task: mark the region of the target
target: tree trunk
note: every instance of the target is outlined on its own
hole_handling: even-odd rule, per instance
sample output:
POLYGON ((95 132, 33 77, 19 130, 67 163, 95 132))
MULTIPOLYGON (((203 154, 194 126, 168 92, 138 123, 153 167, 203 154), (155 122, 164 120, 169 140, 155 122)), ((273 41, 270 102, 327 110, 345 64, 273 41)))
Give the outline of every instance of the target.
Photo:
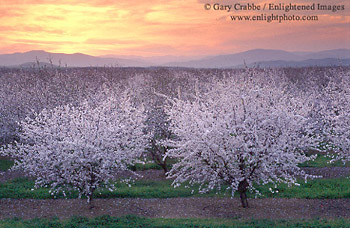
POLYGON ((166 159, 163 161, 164 162, 160 164, 164 172, 165 175, 168 171, 166 159))
POLYGON ((246 195, 248 188, 249 185, 246 179, 244 179, 244 180, 240 182, 238 187, 238 191, 240 194, 241 203, 243 208, 247 208, 249 207, 247 199, 247 193, 246 195))
POLYGON ((162 146, 157 146, 154 142, 153 145, 153 152, 151 152, 153 160, 153 161, 163 169, 165 175, 168 171, 167 164, 167 159, 163 160, 163 156, 165 155, 167 149, 166 148, 162 146))
POLYGON ((89 207, 90 210, 94 208, 93 194, 94 194, 95 189, 92 190, 92 191, 87 194, 88 201, 89 207))
POLYGON ((243 208, 247 208, 250 206, 248 204, 246 192, 240 192, 241 203, 243 208))
POLYGON ((93 194, 95 190, 94 184, 95 182, 95 177, 96 177, 94 173, 93 172, 93 167, 91 167, 90 176, 90 181, 89 186, 90 184, 90 190, 88 194, 87 194, 89 206, 90 206, 90 209, 93 209, 94 208, 93 201, 93 194))
POLYGON ((93 199, 93 191, 87 195, 89 205, 89 209, 93 209, 94 208, 93 199))

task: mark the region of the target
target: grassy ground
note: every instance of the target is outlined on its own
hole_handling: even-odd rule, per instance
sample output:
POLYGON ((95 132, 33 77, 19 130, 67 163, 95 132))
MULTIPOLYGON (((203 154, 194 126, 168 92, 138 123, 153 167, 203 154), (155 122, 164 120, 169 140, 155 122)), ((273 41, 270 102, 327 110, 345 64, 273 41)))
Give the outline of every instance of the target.
MULTIPOLYGON (((325 155, 321 155, 316 156, 318 157, 313 161, 305 162, 298 165, 300 167, 312 167, 316 168, 327 167, 350 167, 350 163, 348 163, 344 164, 344 163, 340 161, 332 162, 331 164, 331 158, 325 155)), ((141 171, 150 169, 154 169, 161 170, 162 168, 158 165, 152 162, 153 161, 149 161, 144 164, 142 164, 138 163, 131 167, 130 168, 134 171, 141 171)), ((168 169, 170 170, 175 161, 173 161, 169 160, 168 169)))
POLYGON ((162 167, 158 165, 153 162, 148 162, 144 164, 138 163, 134 164, 136 165, 130 166, 130 169, 133 171, 141 171, 153 169, 158 170, 162 170, 162 167))
MULTIPOLYGON (((311 161, 299 164, 299 167, 318 167, 316 168, 323 167, 350 167, 350 163, 344 164, 340 161, 334 162, 335 163, 330 163, 330 158, 326 156, 322 155, 320 155, 313 161, 311 161)), ((138 163, 133 166, 130 167, 131 170, 136 171, 141 171, 145 170, 154 169, 161 170, 162 168, 158 165, 152 162, 145 162, 147 163, 143 164, 138 163)), ((13 161, 5 159, 0 158, 0 171, 5 171, 9 169, 13 164, 13 161)), ((168 167, 170 170, 172 162, 170 160, 168 167)))
POLYGON ((314 161, 311 161, 299 164, 298 166, 301 167, 313 167, 317 168, 326 167, 350 167, 350 163, 348 163, 344 164, 343 162, 339 161, 334 162, 330 163, 331 159, 332 158, 323 155, 319 155, 314 161))
MULTIPOLYGON (((131 166, 130 167, 131 170, 136 171, 140 171, 152 169, 159 170, 163 169, 162 168, 162 167, 152 162, 146 162, 145 164, 137 163, 135 165, 131 166)), ((13 166, 14 162, 11 160, 5 159, 0 157, 0 171, 5 171, 9 169, 13 166)), ((171 165, 169 165, 168 167, 170 170, 171 166, 171 165)))
MULTIPOLYGON (((255 187, 262 193, 262 197, 304 198, 350 198, 350 180, 345 178, 336 178, 334 179, 321 179, 309 180, 307 184, 303 180, 299 180, 300 186, 295 186, 289 187, 285 184, 281 184, 276 188, 272 185, 259 186, 255 187), (271 188, 275 191, 277 190, 279 194, 272 194, 269 188, 271 188)), ((196 190, 192 195, 192 189, 198 189, 198 185, 193 188, 187 188, 183 186, 174 189, 171 185, 171 180, 160 181, 140 180, 135 182, 131 188, 125 184, 117 183, 117 190, 113 192, 103 189, 96 193, 94 197, 103 198, 112 198, 116 197, 125 198, 166 198, 179 197, 202 196, 208 196, 229 197, 230 193, 223 194, 222 192, 218 194, 213 191, 204 195, 200 194, 196 190)), ((49 194, 48 189, 43 188, 32 190, 34 186, 34 182, 24 178, 20 178, 0 184, 0 198, 23 198, 46 199, 54 198, 49 194)), ((319 156, 315 161, 300 164, 301 167, 311 167, 344 166, 342 162, 329 163, 330 158, 323 156, 319 156)), ((162 169, 158 165, 150 162, 144 164, 137 164, 132 168, 135 170, 162 169)), ((12 166, 14 162, 0 158, 0 170, 6 170, 12 166)), ((78 196, 77 192, 71 192, 68 198, 75 198, 78 196)), ((58 196, 58 198, 63 198, 63 196, 58 196)), ((256 196, 251 194, 251 197, 256 196)))
MULTIPOLYGON (((151 169, 162 170, 162 167, 154 162, 151 158, 146 158, 144 164, 138 163, 132 166, 130 166, 130 169, 134 171, 142 171, 151 169)), ((167 168, 169 171, 172 167, 172 165, 176 163, 176 161, 175 159, 167 158, 167 168)))
POLYGON ((49 228, 58 227, 92 228, 96 228, 137 227, 141 227, 145 228, 150 227, 158 228, 163 227, 171 228, 192 227, 206 227, 210 228, 219 227, 224 228, 239 227, 244 228, 257 227, 261 228, 268 227, 292 228, 293 227, 316 227, 320 228, 333 227, 350 227, 350 219, 344 219, 328 220, 324 219, 304 220, 247 220, 247 221, 235 219, 173 219, 151 218, 132 216, 117 217, 105 216, 93 218, 77 217, 73 217, 68 220, 61 220, 53 218, 51 219, 35 219, 31 220, 9 219, 0 221, 0 228, 20 228, 24 227, 29 228, 49 228))
MULTIPOLYGON (((298 165, 300 167, 312 167, 316 168, 327 167, 350 167, 350 163, 348 163, 344 164, 344 163, 340 161, 332 162, 331 164, 331 158, 327 156, 323 155, 319 155, 314 161, 305 162, 298 165)), ((138 163, 131 167, 130 166, 131 170, 136 171, 141 171, 150 169, 154 169, 161 170, 162 168, 158 165, 154 163, 151 161, 148 162, 144 164, 142 164, 138 163)), ((169 161, 168 168, 170 171, 172 164, 174 164, 174 161, 170 162, 169 161)))
MULTIPOLYGON (((108 216, 103 216, 95 218, 75 217, 68 220, 50 219, 35 219, 31 220, 13 219, 8 219, 0 221, 0 228, 7 227, 81 227, 350 227, 350 219, 325 220, 321 219, 307 220, 295 220, 291 221, 283 220, 254 220, 244 221, 237 219, 174 219, 146 218, 134 216, 129 216, 117 218, 108 216)), ((290 198, 316 198, 321 199, 346 198, 350 198, 350 179, 344 178, 336 178, 332 179, 321 179, 309 180, 306 184, 303 180, 299 180, 300 186, 295 186, 289 187, 283 183, 276 188, 272 185, 260 186, 256 187, 262 194, 261 198, 267 197, 290 198), (272 194, 269 188, 279 192, 272 194)), ((171 185, 171 180, 156 181, 146 180, 140 180, 133 183, 131 188, 122 183, 116 183, 117 189, 114 193, 104 189, 102 189, 95 194, 95 198, 161 198, 184 197, 230 197, 230 193, 220 193, 212 192, 205 194, 199 194, 197 190, 192 194, 192 188, 187 188, 183 186, 174 189, 171 185)), ((32 190, 34 186, 34 181, 24 178, 14 179, 0 184, 0 198, 21 198, 44 199, 50 199, 55 198, 49 194, 48 189, 43 188, 32 190)), ((301 167, 344 167, 341 162, 329 163, 329 158, 320 156, 314 161, 298 165, 301 167)), ((152 163, 138 164, 131 168, 134 170, 161 169, 160 167, 152 163)), ((13 165, 12 161, 2 159, 0 162, 0 170, 4 171, 8 169, 13 165)), ((77 198, 77 192, 71 192, 67 198, 77 198)), ((255 197, 255 194, 249 194, 249 197, 255 197)), ((64 198, 62 194, 56 198, 64 198)), ((193 189, 197 189, 197 185, 193 189)))
MULTIPOLYGON (((350 180, 346 178, 336 178, 332 179, 318 179, 310 180, 306 183, 300 179, 300 186, 293 186, 289 187, 285 184, 280 184, 275 189, 273 185, 257 186, 257 189, 263 194, 258 198, 268 198, 272 197, 283 198, 299 198, 322 199, 350 198, 350 180), (271 188, 279 193, 270 193, 272 192, 268 189, 271 188)), ((117 190, 113 192, 105 189, 101 189, 95 192, 95 198, 163 198, 186 197, 231 197, 230 192, 218 192, 213 191, 205 194, 201 194, 196 191, 192 192, 192 188, 187 188, 183 186, 174 189, 170 180, 160 181, 141 180, 137 181, 130 187, 122 183, 116 183, 117 190)), ((33 190, 34 186, 34 181, 22 178, 17 179, 0 184, 0 198, 22 198, 45 199, 50 199, 54 198, 45 187, 33 190)), ((69 198, 77 198, 77 192, 71 192, 66 196, 69 198)), ((57 198, 64 198, 63 195, 58 195, 57 198)), ((250 194, 249 197, 255 197, 255 194, 250 194)), ((198 186, 194 186, 193 189, 198 189, 198 186)))
POLYGON ((13 167, 14 162, 10 160, 0 158, 0 171, 4 171, 8 170, 12 165, 13 167))

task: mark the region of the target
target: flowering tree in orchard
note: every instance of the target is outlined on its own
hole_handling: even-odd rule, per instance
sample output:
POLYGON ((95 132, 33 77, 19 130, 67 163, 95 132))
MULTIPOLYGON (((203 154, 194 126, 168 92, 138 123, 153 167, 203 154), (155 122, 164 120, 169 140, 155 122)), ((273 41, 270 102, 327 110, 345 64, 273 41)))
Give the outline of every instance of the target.
POLYGON ((0 69, 0 146, 11 142, 18 138, 17 134, 19 129, 18 123, 33 112, 40 112, 43 108, 50 109, 60 105, 71 104, 75 105, 80 101, 95 93, 100 90, 100 87, 109 81, 104 76, 103 69, 98 72, 91 72, 87 69, 60 68, 54 69, 49 68, 27 69, 0 69))
POLYGON ((30 175, 36 177, 35 187, 44 186, 50 186, 53 194, 63 191, 67 188, 78 190, 80 195, 85 195, 90 203, 94 192, 99 186, 104 185, 113 191, 114 185, 108 183, 115 175, 116 171, 128 170, 128 166, 140 155, 148 140, 143 131, 143 123, 145 118, 142 108, 134 107, 130 101, 128 92, 122 92, 109 95, 111 91, 105 91, 98 95, 94 101, 83 102, 78 106, 67 105, 59 106, 51 110, 43 110, 33 118, 27 118, 20 122, 21 130, 19 142, 3 151, 16 159, 14 169, 22 169, 30 175))
POLYGON ((336 69, 331 69, 331 75, 326 88, 318 94, 320 100, 322 101, 320 111, 323 122, 322 128, 322 132, 326 142, 330 143, 332 151, 337 152, 332 161, 341 160, 344 162, 350 162, 350 70, 345 70, 339 71, 336 69))
POLYGON ((190 185, 200 183, 200 192, 211 190, 215 188, 221 188, 223 184, 228 185, 228 189, 232 189, 232 194, 238 190, 243 207, 248 207, 247 196, 247 190, 254 190, 253 184, 281 183, 296 184, 296 176, 309 177, 306 173, 296 165, 311 159, 303 153, 303 149, 313 145, 313 141, 309 136, 313 129, 308 123, 309 105, 304 105, 302 100, 285 91, 282 83, 278 85, 269 79, 264 79, 267 75, 253 75, 227 79, 211 83, 206 92, 202 92, 190 100, 172 99, 167 110, 171 123, 171 131, 176 135, 175 139, 167 141, 167 145, 173 148, 168 151, 167 156, 175 158, 179 161, 169 172, 169 177, 175 179, 173 184, 177 186, 184 182, 189 181, 190 185))
POLYGON ((171 138, 172 134, 169 129, 169 125, 166 114, 164 110, 167 97, 166 96, 174 97, 179 93, 181 85, 182 94, 186 94, 191 93, 193 89, 189 88, 194 86, 195 79, 199 76, 195 74, 188 74, 183 71, 174 71, 166 69, 161 69, 155 71, 153 75, 147 74, 140 74, 128 79, 125 84, 127 84, 133 91, 135 102, 142 102, 145 107, 147 117, 145 123, 146 127, 145 132, 150 135, 150 142, 149 146, 146 150, 145 157, 152 159, 154 163, 160 166, 163 170, 165 175, 168 171, 168 158, 165 156, 168 149, 168 147, 162 143, 163 141, 171 138))

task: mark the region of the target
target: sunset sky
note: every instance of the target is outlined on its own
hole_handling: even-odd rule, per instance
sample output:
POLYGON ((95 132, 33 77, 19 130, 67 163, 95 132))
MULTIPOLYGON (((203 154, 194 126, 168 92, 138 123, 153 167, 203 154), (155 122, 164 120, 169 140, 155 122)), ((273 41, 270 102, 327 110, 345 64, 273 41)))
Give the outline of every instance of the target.
POLYGON ((212 5, 217 2, 223 4, 245 4, 249 2, 261 5, 272 3, 287 2, 273 0, 267 1, 261 0, 251 1, 243 0, 239 1, 221 0, 213 1, 205 0, 71 0, 0 0, 0 53, 26 52, 32 50, 43 50, 51 52, 74 53, 78 52, 93 55, 128 55, 151 56, 171 55, 196 56, 234 53, 256 48, 273 49, 281 49, 289 51, 315 51, 342 48, 350 48, 350 0, 294 0, 292 4, 305 4, 320 3, 326 5, 345 5, 345 9, 336 12, 328 11, 297 11, 286 13, 288 15, 318 15, 318 21, 285 21, 281 23, 261 21, 232 21, 230 15, 247 15, 276 14, 283 15, 285 11, 233 11, 205 10, 203 6, 207 3, 212 5))

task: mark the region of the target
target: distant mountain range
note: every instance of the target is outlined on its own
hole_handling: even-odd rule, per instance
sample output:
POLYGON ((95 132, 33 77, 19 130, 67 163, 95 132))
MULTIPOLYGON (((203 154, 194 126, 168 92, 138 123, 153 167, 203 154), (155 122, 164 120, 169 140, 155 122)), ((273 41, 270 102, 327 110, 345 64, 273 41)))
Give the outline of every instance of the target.
POLYGON ((137 60, 133 60, 117 58, 109 58, 97 57, 79 53, 71 54, 57 53, 53 53, 47 52, 40 50, 35 50, 23 53, 6 54, 0 55, 0 66, 18 66, 24 64, 29 65, 33 64, 37 62, 47 63, 51 63, 57 66, 80 67, 99 66, 129 66, 144 67, 149 66, 149 63, 137 60))
POLYGON ((214 56, 198 60, 183 62, 175 62, 167 64, 170 66, 193 67, 202 68, 227 68, 243 66, 245 64, 249 66, 254 65, 258 65, 266 67, 277 67, 282 66, 286 67, 293 66, 293 67, 314 65, 327 66, 334 65, 339 65, 344 62, 350 62, 341 60, 350 60, 350 49, 340 49, 317 52, 312 52, 296 53, 278 50, 255 49, 235 54, 214 56))
POLYGON ((247 51, 228 55, 209 56, 204 58, 180 56, 162 56, 148 57, 111 55, 105 56, 94 56, 78 53, 73 54, 55 53, 46 52, 41 50, 36 50, 23 53, 5 54, 0 55, 0 66, 13 67, 30 67, 39 62, 39 66, 57 66, 80 67, 110 66, 133 67, 165 66, 178 67, 205 68, 233 68, 245 66, 276 67, 294 67, 317 66, 350 66, 350 49, 338 49, 316 52, 289 52, 281 50, 255 49, 247 51))

